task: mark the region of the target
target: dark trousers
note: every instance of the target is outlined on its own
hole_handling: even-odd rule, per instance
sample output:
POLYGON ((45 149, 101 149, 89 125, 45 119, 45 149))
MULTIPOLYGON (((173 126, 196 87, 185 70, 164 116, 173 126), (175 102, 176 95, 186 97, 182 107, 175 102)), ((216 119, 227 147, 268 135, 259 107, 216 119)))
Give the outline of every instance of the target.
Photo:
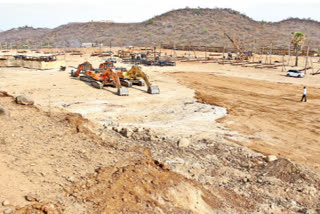
POLYGON ((305 94, 302 96, 301 102, 303 102, 304 99, 304 102, 307 102, 307 98, 305 94))

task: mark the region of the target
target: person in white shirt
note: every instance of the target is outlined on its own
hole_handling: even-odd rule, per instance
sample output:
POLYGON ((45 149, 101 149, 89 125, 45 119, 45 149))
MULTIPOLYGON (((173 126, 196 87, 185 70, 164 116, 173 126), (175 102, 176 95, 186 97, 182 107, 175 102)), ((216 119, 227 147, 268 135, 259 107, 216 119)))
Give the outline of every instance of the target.
POLYGON ((307 102, 307 96, 306 98, 307 90, 305 86, 303 90, 303 95, 301 101, 299 102, 303 102, 304 99, 304 102, 307 102))

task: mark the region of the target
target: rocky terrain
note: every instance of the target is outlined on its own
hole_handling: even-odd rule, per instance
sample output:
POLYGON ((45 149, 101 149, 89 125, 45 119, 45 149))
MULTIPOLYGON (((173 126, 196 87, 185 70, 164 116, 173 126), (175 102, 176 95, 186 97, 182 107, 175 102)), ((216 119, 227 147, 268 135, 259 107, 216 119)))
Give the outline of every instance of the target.
POLYGON ((305 168, 293 163, 289 160, 272 156, 266 156, 231 142, 221 142, 217 139, 204 139, 196 141, 182 137, 178 142, 155 135, 151 129, 141 128, 133 129, 98 125, 84 118, 80 114, 69 113, 55 107, 47 111, 33 105, 33 100, 25 97, 13 97, 5 92, 0 92, 0 99, 0 155, 1 159, 0 170, 5 173, 0 177, 0 213, 141 213, 320 213, 319 176, 305 168))
POLYGON ((38 47, 50 45, 54 47, 79 47, 82 42, 99 42, 109 46, 111 40, 113 46, 129 45, 142 46, 150 46, 157 42, 157 46, 163 43, 181 45, 200 45, 225 47, 232 47, 232 45, 224 36, 224 31, 248 49, 250 45, 271 47, 272 42, 274 47, 287 47, 290 42, 292 37, 291 32, 300 31, 305 33, 311 45, 315 48, 320 45, 320 23, 316 21, 305 19, 290 18, 279 22, 272 22, 256 21, 245 15, 230 9, 187 9, 173 10, 140 23, 103 23, 99 22, 77 23, 66 24, 53 29, 37 29, 30 27, 23 27, 2 32, 0 32, 0 42, 17 44, 28 43, 30 47, 38 47))

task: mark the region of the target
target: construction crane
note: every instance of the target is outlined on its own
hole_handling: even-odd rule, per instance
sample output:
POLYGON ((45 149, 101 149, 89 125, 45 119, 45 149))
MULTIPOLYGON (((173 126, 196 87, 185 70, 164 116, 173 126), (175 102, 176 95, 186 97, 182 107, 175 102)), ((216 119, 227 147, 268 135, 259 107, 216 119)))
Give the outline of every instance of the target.
POLYGON ((234 46, 239 52, 240 54, 238 56, 239 59, 242 60, 248 60, 249 56, 249 53, 245 52, 243 52, 239 45, 227 34, 225 33, 223 34, 231 41, 234 46))

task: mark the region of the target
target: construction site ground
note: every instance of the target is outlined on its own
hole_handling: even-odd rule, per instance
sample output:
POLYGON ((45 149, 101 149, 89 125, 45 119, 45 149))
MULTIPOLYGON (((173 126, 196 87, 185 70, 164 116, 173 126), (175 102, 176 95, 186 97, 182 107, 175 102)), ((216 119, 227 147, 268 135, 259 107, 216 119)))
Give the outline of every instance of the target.
MULTIPOLYGON (((176 67, 143 67, 154 85, 159 85, 160 95, 146 94, 146 86, 129 88, 129 97, 116 96, 116 88, 106 88, 99 90, 70 76, 70 67, 66 71, 17 68, 0 68, 0 89, 14 96, 24 94, 34 99, 36 108, 14 104, 11 97, 0 97, 1 106, 10 109, 11 117, 5 119, 1 118, 1 132, 0 169, 7 173, 0 178, 0 201, 8 199, 13 205, 30 206, 20 212, 35 208, 23 198, 30 193, 37 194, 36 201, 43 207, 51 202, 50 208, 68 213, 119 213, 149 212, 162 213, 193 213, 246 212, 277 213, 286 211, 297 212, 304 210, 314 214, 320 208, 319 193, 320 152, 319 139, 320 75, 308 75, 304 78, 289 78, 279 69, 256 69, 237 66, 179 62, 176 67), (117 132, 123 127, 129 127, 136 132, 128 139, 117 132), (294 163, 280 158, 275 162, 266 162, 263 156, 269 154, 290 159, 294 163), (187 148, 178 148, 177 141, 182 138, 188 138, 192 144, 187 148), (303 85, 308 87, 308 103, 300 103, 303 85), (142 147, 133 147, 138 145, 148 148, 152 155, 142 147), (108 191, 116 193, 105 198, 108 191), (83 118, 68 112, 82 114, 83 118), (18 177, 12 183, 11 177, 18 177)), ((97 67, 104 59, 97 57, 67 55, 65 64, 75 66, 87 60, 97 67)), ((117 62, 117 66, 131 67, 117 62)), ((7 208, 1 207, 0 212, 7 208)))

